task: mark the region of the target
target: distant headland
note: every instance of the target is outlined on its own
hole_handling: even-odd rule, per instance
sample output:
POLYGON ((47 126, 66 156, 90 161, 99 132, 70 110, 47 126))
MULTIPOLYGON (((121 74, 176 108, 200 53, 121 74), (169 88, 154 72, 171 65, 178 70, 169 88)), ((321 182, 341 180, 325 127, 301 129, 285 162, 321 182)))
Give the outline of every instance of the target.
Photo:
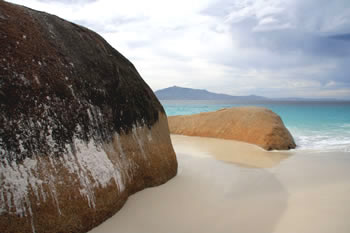
POLYGON ((276 101, 297 102, 343 102, 348 100, 335 99, 331 98, 302 98, 298 97, 276 98, 270 98, 262 96, 255 95, 237 96, 219 93, 215 93, 204 89, 198 89, 188 88, 176 86, 166 88, 155 91, 155 93, 159 100, 210 100, 231 101, 254 102, 276 101))
POLYGON ((180 87, 176 86, 166 88, 154 92, 159 99, 164 100, 253 100, 251 101, 260 100, 267 100, 268 98, 260 96, 253 95, 245 96, 232 96, 232 95, 216 93, 210 92, 204 89, 196 89, 180 87))

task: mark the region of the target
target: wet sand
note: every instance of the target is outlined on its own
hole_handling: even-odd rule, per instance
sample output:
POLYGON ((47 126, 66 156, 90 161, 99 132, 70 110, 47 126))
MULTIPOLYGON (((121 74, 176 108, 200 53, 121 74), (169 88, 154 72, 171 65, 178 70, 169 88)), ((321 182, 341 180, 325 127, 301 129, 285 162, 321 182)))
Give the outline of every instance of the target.
POLYGON ((291 152, 266 152, 255 146, 238 142, 215 139, 172 135, 173 144, 178 157, 179 167, 178 176, 161 186, 144 190, 131 196, 123 208, 114 216, 101 225, 91 231, 91 233, 191 233, 235 233, 328 233, 332 232, 343 233, 350 233, 350 222, 348 218, 350 214, 350 153, 331 153, 303 151, 291 152))

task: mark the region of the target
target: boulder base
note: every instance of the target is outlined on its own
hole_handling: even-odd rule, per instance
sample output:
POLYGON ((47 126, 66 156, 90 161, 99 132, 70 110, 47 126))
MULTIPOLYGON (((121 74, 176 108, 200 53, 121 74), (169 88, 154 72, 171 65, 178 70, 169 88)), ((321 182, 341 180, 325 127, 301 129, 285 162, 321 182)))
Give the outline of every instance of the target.
POLYGON ((113 215, 123 206, 129 195, 146 188, 162 184, 176 175, 177 171, 177 166, 175 154, 171 145, 166 117, 162 114, 159 121, 151 129, 137 125, 127 134, 115 134, 112 141, 99 146, 92 140, 87 143, 77 139, 69 146, 68 153, 56 158, 48 156, 35 156, 31 158, 27 158, 20 162, 11 162, 3 161, 0 165, 0 233, 21 232, 86 232, 113 215))

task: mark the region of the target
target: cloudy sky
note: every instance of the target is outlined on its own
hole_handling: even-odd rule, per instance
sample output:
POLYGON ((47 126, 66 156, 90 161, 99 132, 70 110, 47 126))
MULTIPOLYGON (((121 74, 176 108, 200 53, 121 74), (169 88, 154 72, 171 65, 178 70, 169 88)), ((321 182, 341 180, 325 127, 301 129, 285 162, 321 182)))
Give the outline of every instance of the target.
POLYGON ((131 60, 147 83, 155 90, 175 85, 186 87, 206 89, 211 91, 236 95, 246 95, 253 94, 271 97, 306 97, 343 98, 350 99, 350 0, 170 0, 29 0, 10 0, 12 2, 57 15, 63 18, 85 26, 99 33, 115 48, 131 60))

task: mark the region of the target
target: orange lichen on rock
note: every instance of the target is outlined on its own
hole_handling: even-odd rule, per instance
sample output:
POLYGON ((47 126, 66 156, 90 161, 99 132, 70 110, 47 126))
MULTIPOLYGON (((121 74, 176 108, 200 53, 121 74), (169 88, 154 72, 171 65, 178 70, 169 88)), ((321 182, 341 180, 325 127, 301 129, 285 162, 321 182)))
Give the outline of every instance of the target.
POLYGON ((172 116, 168 118, 170 133, 175 134, 180 134, 190 136, 200 136, 236 140, 258 145, 266 150, 283 150, 292 149, 296 147, 293 137, 283 123, 280 117, 269 109, 258 107, 235 107, 233 108, 223 109, 213 112, 208 112, 192 115, 172 116))

